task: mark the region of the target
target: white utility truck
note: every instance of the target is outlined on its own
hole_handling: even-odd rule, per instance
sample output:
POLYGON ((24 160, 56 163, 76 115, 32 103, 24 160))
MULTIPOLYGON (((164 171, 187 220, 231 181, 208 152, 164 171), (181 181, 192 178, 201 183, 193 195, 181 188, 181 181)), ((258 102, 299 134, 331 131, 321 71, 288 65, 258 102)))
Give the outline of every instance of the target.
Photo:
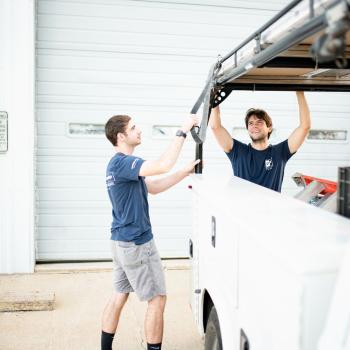
MULTIPOLYGON (((339 271, 342 266, 343 257, 350 242, 350 219, 335 214, 235 177, 225 181, 212 178, 206 179, 204 175, 195 175, 191 178, 194 201, 194 217, 192 243, 192 266, 191 305, 194 316, 201 333, 205 333, 206 349, 259 350, 297 350, 305 350, 318 349, 318 342, 325 328, 339 271)), ((341 341, 346 340, 347 347, 332 347, 328 350, 350 349, 350 291, 348 274, 347 291, 341 297, 346 317, 340 328, 345 330, 339 336, 341 341)), ((350 265, 342 267, 349 271, 350 265)))
MULTIPOLYGON (((199 165, 191 179, 191 190, 193 194, 193 231, 190 243, 190 252, 192 272, 191 291, 191 307, 198 329, 205 337, 205 350, 342 350, 350 348, 350 168, 345 168, 346 174, 334 195, 338 201, 338 213, 325 210, 302 200, 284 195, 235 177, 206 176, 199 165)), ((224 100, 234 90, 295 91, 350 91, 350 67, 347 60, 350 56, 350 0, 302 0, 293 2, 229 54, 218 61, 211 70, 205 87, 192 111, 196 112, 203 102, 203 117, 200 128, 191 132, 196 142, 196 157, 203 158, 203 148, 210 109, 224 100)))

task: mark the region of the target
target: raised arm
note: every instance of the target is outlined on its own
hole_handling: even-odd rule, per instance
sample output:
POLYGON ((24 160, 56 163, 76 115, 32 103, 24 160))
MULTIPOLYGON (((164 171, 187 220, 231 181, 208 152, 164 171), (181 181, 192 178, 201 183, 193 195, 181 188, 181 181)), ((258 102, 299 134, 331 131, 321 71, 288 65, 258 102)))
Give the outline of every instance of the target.
POLYGON ((288 144, 290 152, 293 153, 297 151, 304 141, 310 129, 311 125, 311 121, 309 108, 304 95, 304 91, 297 91, 296 94, 299 107, 299 115, 300 121, 299 125, 292 133, 288 139, 288 144))
MULTIPOLYGON (((168 148, 157 160, 149 161, 145 161, 142 165, 139 172, 139 176, 149 176, 162 174, 167 172, 171 170, 175 163, 178 157, 184 142, 185 137, 181 136, 176 136, 168 148)), ((191 115, 187 119, 183 125, 180 129, 183 133, 187 134, 191 129, 197 122, 197 115, 191 115)))
POLYGON ((190 163, 180 170, 170 175, 163 178, 157 179, 146 178, 145 183, 146 181, 147 188, 149 193, 153 194, 157 194, 162 192, 168 189, 178 183, 182 180, 192 172, 196 164, 197 164, 201 161, 200 160, 196 160, 191 162, 190 163))
POLYGON ((216 139, 219 144, 223 150, 227 153, 231 151, 233 147, 233 139, 227 130, 222 126, 221 121, 219 105, 211 110, 210 119, 209 118, 209 123, 216 139))

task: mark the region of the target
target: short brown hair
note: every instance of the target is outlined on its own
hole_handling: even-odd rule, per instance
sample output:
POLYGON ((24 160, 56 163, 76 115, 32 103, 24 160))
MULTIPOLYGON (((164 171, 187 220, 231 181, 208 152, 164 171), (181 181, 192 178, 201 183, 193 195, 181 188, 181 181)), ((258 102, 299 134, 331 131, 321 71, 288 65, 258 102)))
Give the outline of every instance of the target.
POLYGON ((115 115, 109 119, 105 125, 105 134, 107 138, 113 145, 113 146, 117 146, 117 137, 118 133, 125 133, 126 127, 129 122, 131 118, 130 116, 126 115, 115 115))
MULTIPOLYGON (((256 116, 258 119, 263 120, 264 120, 268 128, 273 126, 271 117, 267 114, 267 112, 261 109, 250 108, 246 113, 245 119, 245 123, 247 130, 248 128, 248 124, 249 120, 252 115, 256 116)), ((268 138, 269 138, 272 132, 272 129, 271 132, 268 133, 268 138)))

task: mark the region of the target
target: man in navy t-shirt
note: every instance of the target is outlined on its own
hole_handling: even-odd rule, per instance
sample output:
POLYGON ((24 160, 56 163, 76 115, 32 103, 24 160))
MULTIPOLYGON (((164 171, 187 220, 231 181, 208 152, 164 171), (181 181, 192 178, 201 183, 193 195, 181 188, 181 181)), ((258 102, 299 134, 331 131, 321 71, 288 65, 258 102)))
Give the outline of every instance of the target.
POLYGON ((311 126, 310 113, 303 91, 296 91, 299 109, 299 125, 286 140, 276 145, 269 144, 269 140, 272 130, 272 121, 270 117, 264 110, 251 108, 247 112, 245 119, 245 124, 252 142, 247 145, 231 137, 227 130, 221 124, 220 111, 218 107, 212 109, 210 117, 210 124, 214 134, 219 144, 225 152, 231 162, 234 174, 236 176, 276 191, 280 192, 281 190, 285 166, 290 157, 297 151, 304 141, 311 126))
POLYGON ((153 234, 149 214, 148 193, 156 194, 166 190, 179 182, 192 172, 194 167, 199 161, 193 161, 179 171, 160 179, 152 179, 147 176, 163 174, 171 170, 179 155, 188 131, 196 124, 197 120, 195 115, 190 116, 179 130, 169 147, 159 158, 153 161, 147 161, 132 155, 136 146, 141 143, 141 132, 132 119, 126 115, 117 115, 109 119, 105 127, 106 138, 113 144, 116 153, 109 162, 106 172, 106 182, 108 193, 112 206, 111 247, 114 267, 113 272, 115 292, 107 303, 102 319, 101 350, 111 350, 114 336, 122 309, 130 292, 135 292, 141 301, 148 301, 148 307, 145 322, 147 349, 160 350, 163 332, 163 315, 165 304, 166 294, 164 274, 159 254, 153 240, 153 234))

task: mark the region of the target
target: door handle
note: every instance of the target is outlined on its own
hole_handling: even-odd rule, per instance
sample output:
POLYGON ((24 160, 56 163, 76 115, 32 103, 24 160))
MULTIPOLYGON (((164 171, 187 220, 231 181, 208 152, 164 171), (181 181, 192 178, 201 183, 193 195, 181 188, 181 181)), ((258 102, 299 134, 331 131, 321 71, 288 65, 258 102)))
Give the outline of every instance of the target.
POLYGON ((214 248, 215 248, 216 244, 216 220, 215 216, 212 216, 211 219, 211 243, 214 248))
POLYGON ((190 258, 193 258, 193 242, 191 238, 189 241, 189 254, 190 258))

